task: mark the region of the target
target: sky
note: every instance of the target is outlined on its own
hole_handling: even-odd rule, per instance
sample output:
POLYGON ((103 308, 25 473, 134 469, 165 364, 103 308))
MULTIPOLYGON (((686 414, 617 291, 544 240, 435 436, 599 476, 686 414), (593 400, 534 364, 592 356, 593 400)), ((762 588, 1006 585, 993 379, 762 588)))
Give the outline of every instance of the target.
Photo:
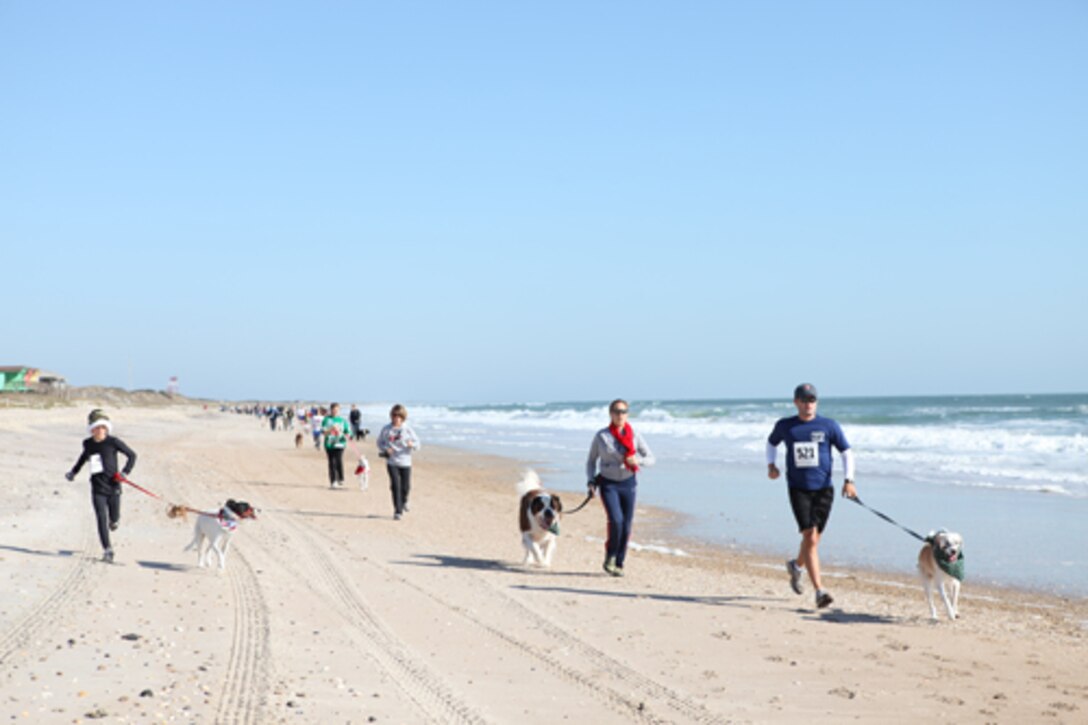
POLYGON ((825 396, 1084 392, 1088 355, 1088 4, 1081 2, 504 2, 0 2, 0 361, 61 372, 72 383, 160 389, 177 375, 182 392, 199 397, 429 402, 788 397, 798 381, 814 381, 825 396))

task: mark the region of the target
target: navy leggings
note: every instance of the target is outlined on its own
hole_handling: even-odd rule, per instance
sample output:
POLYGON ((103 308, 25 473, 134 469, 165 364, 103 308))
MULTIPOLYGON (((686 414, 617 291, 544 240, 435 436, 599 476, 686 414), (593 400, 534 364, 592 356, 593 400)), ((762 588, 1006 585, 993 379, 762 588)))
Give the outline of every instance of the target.
POLYGON ((628 544, 632 529, 636 498, 637 476, 632 476, 621 483, 598 477, 600 497, 608 519, 608 535, 606 545, 606 557, 615 559, 616 565, 623 568, 628 544))

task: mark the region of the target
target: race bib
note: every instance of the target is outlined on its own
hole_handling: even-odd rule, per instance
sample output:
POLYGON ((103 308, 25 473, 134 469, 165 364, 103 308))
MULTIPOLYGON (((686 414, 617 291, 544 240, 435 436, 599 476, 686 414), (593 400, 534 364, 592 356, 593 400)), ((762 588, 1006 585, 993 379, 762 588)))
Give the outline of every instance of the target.
POLYGON ((92 454, 89 460, 90 472, 93 474, 102 473, 104 469, 100 454, 92 454))
POLYGON ((818 444, 814 442, 801 442, 799 441, 794 443, 794 463, 797 468, 806 468, 817 467, 819 463, 819 459, 818 444))

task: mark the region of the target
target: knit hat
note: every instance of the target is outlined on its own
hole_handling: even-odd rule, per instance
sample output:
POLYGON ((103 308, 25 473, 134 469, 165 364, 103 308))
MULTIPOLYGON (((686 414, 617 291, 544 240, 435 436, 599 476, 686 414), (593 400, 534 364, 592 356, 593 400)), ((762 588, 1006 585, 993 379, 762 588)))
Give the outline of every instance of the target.
POLYGON ((112 425, 108 416, 102 409, 96 409, 92 410, 88 416, 88 432, 99 426, 103 426, 107 429, 107 433, 112 433, 112 425))

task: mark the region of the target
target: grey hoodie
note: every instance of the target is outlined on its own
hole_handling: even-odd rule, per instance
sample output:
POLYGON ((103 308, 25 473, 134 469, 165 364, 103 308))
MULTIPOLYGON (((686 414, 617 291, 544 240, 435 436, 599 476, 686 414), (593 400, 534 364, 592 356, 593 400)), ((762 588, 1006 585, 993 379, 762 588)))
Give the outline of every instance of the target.
POLYGON ((412 429, 407 424, 395 429, 391 423, 384 426, 378 435, 377 446, 380 451, 388 453, 387 461, 389 465, 400 467, 411 467, 411 453, 420 448, 420 441, 412 429), (413 445, 408 447, 409 442, 413 445))
MULTIPOLYGON (((624 462, 626 451, 612 434, 609 428, 605 427, 594 435, 586 465, 587 481, 592 482, 597 477, 599 461, 599 472, 603 478, 614 481, 624 481, 636 474, 625 467, 624 462)), ((636 430, 634 440, 639 466, 650 466, 655 462, 655 458, 640 434, 636 430)))

